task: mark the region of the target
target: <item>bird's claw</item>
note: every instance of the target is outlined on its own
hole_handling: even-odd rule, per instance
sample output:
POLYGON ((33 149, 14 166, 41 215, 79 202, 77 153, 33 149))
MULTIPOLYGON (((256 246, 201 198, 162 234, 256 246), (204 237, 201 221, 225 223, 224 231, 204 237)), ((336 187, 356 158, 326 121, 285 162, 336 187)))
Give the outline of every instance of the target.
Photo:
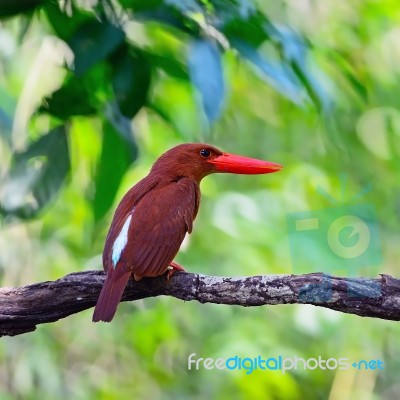
POLYGON ((185 272, 187 271, 180 265, 175 262, 171 262, 167 268, 167 280, 170 280, 173 275, 176 271, 185 272))

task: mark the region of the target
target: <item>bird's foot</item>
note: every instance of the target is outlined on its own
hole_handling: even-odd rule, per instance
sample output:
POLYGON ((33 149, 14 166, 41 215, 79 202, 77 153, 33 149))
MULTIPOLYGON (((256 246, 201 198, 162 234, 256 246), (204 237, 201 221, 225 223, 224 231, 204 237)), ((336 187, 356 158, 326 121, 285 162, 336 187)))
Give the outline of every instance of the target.
POLYGON ((167 268, 167 280, 170 280, 173 275, 176 271, 185 272, 187 271, 180 265, 175 262, 171 262, 167 268))

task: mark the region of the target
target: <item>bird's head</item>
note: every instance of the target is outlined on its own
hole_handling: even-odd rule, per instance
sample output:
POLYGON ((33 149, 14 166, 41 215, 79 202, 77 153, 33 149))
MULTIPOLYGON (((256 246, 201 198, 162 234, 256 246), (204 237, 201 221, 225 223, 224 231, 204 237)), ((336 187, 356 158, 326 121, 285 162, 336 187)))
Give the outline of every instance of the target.
POLYGON ((152 172, 159 171, 165 175, 167 174, 175 177, 186 176, 198 182, 204 177, 212 173, 256 174, 265 174, 280 171, 283 167, 279 164, 223 152, 215 147, 207 144, 190 143, 176 146, 160 156, 153 166, 152 172))

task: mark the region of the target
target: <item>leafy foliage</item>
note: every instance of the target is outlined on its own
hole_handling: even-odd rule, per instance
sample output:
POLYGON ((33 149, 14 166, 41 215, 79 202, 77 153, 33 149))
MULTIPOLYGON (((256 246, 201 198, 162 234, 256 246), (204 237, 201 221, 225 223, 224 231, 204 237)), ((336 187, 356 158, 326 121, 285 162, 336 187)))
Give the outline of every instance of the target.
POLYGON ((91 85, 91 82, 88 76, 78 77, 71 74, 65 81, 62 87, 54 92, 48 97, 43 100, 43 104, 38 111, 48 113, 63 120, 66 120, 73 116, 82 115, 92 115, 96 113, 96 100, 94 95, 96 92, 96 88, 91 85))
POLYGON ((148 60, 145 54, 138 49, 131 48, 124 46, 114 55, 115 61, 113 66, 112 83, 116 101, 120 109, 122 114, 129 118, 133 118, 141 108, 145 105, 149 90, 151 81, 151 64, 148 60))
POLYGON ((95 195, 93 201, 94 216, 96 221, 100 220, 107 212, 111 207, 123 176, 131 163, 136 157, 136 149, 135 145, 121 135, 113 124, 106 120, 103 123, 103 136, 102 150, 95 179, 95 195))
POLYGON ((191 44, 189 56, 189 64, 191 79, 195 87, 197 87, 201 95, 203 107, 205 113, 209 121, 214 121, 220 114, 225 94, 225 87, 222 70, 221 57, 219 52, 215 44, 207 40, 196 40, 191 44))
MULTIPOLYGON (((350 201, 361 192, 358 201, 374 204, 380 229, 383 258, 380 272, 398 275, 400 133, 398 3, 394 0, 336 2, 225 0, 129 0, 67 1, 0 0, 0 279, 4 287, 57 278, 80 269, 101 268, 101 254, 113 209, 124 193, 148 171, 157 155, 179 142, 206 140, 222 149, 282 163, 284 171, 265 177, 212 176, 202 182, 202 203, 196 226, 176 260, 193 272, 224 275, 256 275, 272 273, 293 274, 286 218, 288 213, 329 208, 350 201), (339 184, 341 171, 348 174, 345 188, 339 184), (368 194, 362 188, 372 186, 368 194)), ((393 323, 364 319, 298 306, 245 309, 179 302, 168 298, 122 305, 112 325, 92 326, 89 311, 41 328, 36 333, 0 342, 0 398, 86 399, 111 398, 218 398, 291 399, 314 398, 398 398, 399 326, 393 323), (271 356, 381 358, 385 363, 385 370, 263 371, 229 371, 187 370, 187 356, 195 351, 198 357, 271 356)), ((332 266, 307 265, 307 271, 315 270, 332 272, 332 266)), ((351 272, 368 276, 366 270, 351 272)))
POLYGON ((54 129, 30 145, 27 150, 14 154, 13 164, 8 173, 2 181, 0 196, 1 212, 7 215, 13 215, 25 218, 30 218, 43 208, 56 195, 65 179, 70 167, 66 127, 62 126, 54 129))
MULTIPOLYGON (((112 8, 107 11, 106 2, 100 2, 90 11, 80 9, 75 2, 67 2, 63 9, 55 2, 29 2, 29 9, 36 8, 37 13, 46 15, 56 35, 68 44, 75 57, 62 86, 44 99, 38 113, 47 113, 65 122, 76 116, 88 116, 101 115, 109 102, 114 102, 124 117, 133 118, 146 103, 150 93, 153 70, 159 68, 172 77, 191 82, 197 90, 201 99, 200 103, 208 120, 213 123, 222 113, 226 92, 221 60, 222 53, 232 47, 261 71, 266 81, 290 99, 299 104, 306 102, 306 92, 318 107, 327 93, 320 92, 318 83, 307 70, 307 45, 296 33, 279 30, 250 2, 244 1, 228 3, 221 1, 198 3, 194 1, 156 1, 148 2, 124 0, 120 2, 121 10, 126 13, 133 10, 133 19, 140 21, 156 21, 183 32, 186 36, 178 36, 184 41, 189 40, 188 63, 190 74, 172 58, 153 52, 149 53, 147 48, 135 46, 125 35, 122 21, 115 18, 116 14, 112 8), (270 41, 282 50, 280 60, 269 61, 258 49, 264 41, 270 41)), ((105 193, 104 187, 100 184, 100 193, 95 196, 95 211, 96 219, 103 216, 112 203, 112 197, 99 208, 100 199, 105 193)), ((103 151, 98 168, 98 178, 111 173, 109 159, 103 145, 103 151)), ((3 17, 24 12, 28 9, 28 3, 16 7, 12 1, 3 6, 3 17)), ((117 185, 123 173, 133 159, 124 157, 113 184, 117 185)), ((19 215, 26 217, 36 215, 32 210, 19 215)), ((105 132, 104 141, 110 136, 105 132)), ((116 187, 109 192, 115 194, 116 187)), ((9 208, 2 206, 4 211, 9 208)))
MULTIPOLYGON (((221 59, 224 53, 235 49, 238 54, 256 67, 265 81, 295 103, 302 104, 313 101, 316 107, 329 103, 329 96, 322 90, 318 81, 309 70, 308 47, 305 40, 300 35, 289 29, 275 26, 254 4, 246 0, 228 2, 224 1, 188 1, 156 0, 148 2, 133 0, 121 0, 118 5, 119 11, 106 1, 99 2, 90 10, 81 8, 74 2, 66 2, 63 6, 55 1, 43 2, 23 2, 17 6, 12 2, 3 3, 1 18, 34 10, 38 16, 46 17, 55 35, 66 42, 74 55, 73 64, 66 67, 68 71, 60 88, 47 96, 38 110, 38 114, 50 114, 65 123, 78 116, 89 116, 101 115, 109 103, 113 102, 123 116, 133 119, 143 106, 148 106, 152 80, 158 78, 154 71, 161 70, 172 78, 190 82, 196 89, 201 100, 199 104, 211 124, 220 117, 226 98, 226 78, 223 71, 221 59), (127 18, 148 23, 152 21, 174 28, 180 41, 188 43, 187 68, 175 58, 135 44, 127 37, 123 21, 127 18), (259 49, 266 42, 270 42, 280 53, 279 58, 271 59, 259 49)), ((109 170, 108 157, 104 152, 100 158, 98 177, 103 176, 105 171, 109 170)), ((120 161, 124 166, 116 176, 120 176, 134 159, 129 157, 129 161, 120 161)), ((95 205, 96 218, 104 215, 107 209, 100 210, 95 205)), ((20 215, 29 218, 36 214, 32 211, 20 215)), ((102 205, 110 207, 112 203, 111 199, 102 205)), ((100 195, 95 195, 95 204, 99 202, 100 195)), ((153 102, 152 109, 161 109, 153 102)), ((114 184, 118 185, 120 179, 116 178, 114 184)), ((103 187, 101 197, 105 192, 103 187)))
POLYGON ((30 12, 43 3, 43 0, 23 0, 16 2, 12 0, 2 0, 0 4, 1 5, 0 10, 0 18, 5 18, 21 14, 29 13, 30 12))

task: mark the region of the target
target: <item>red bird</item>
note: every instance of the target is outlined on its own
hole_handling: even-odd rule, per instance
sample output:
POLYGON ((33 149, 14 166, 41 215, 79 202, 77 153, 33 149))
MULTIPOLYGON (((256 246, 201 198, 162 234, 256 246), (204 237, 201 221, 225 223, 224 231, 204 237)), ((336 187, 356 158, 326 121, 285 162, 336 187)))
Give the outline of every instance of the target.
POLYGON ((103 251, 103 265, 107 275, 93 314, 93 321, 112 321, 130 276, 137 281, 144 277, 154 277, 165 273, 167 269, 173 267, 168 272, 168 278, 177 270, 184 270, 177 264, 172 262, 178 251, 187 232, 191 233, 194 220, 198 211, 200 200, 199 182, 206 176, 212 173, 223 172, 239 174, 263 174, 276 172, 282 169, 281 165, 222 152, 215 147, 205 144, 182 144, 171 149, 159 157, 148 175, 129 190, 116 209, 103 251))

